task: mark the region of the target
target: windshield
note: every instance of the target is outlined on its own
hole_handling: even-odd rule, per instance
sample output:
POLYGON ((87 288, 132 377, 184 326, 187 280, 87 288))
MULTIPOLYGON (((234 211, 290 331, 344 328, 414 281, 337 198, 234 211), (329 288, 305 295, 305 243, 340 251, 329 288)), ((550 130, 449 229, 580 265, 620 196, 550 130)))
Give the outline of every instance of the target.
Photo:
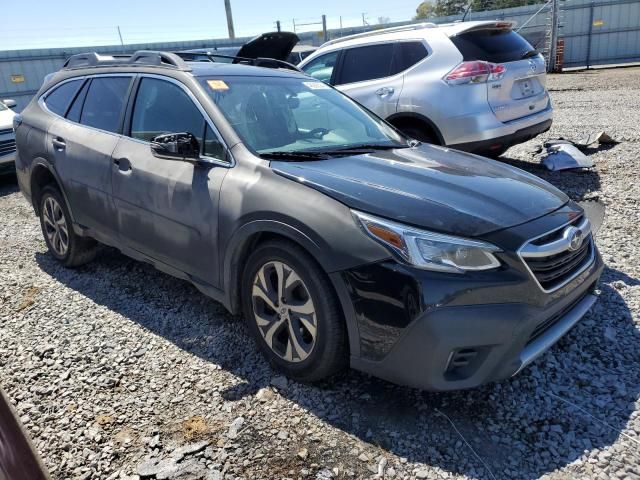
POLYGON ((407 140, 382 121, 339 92, 323 83, 307 77, 294 78, 272 77, 211 77, 200 79, 206 90, 248 148, 259 154, 303 152, 318 152, 354 148, 382 148, 407 147, 407 140))

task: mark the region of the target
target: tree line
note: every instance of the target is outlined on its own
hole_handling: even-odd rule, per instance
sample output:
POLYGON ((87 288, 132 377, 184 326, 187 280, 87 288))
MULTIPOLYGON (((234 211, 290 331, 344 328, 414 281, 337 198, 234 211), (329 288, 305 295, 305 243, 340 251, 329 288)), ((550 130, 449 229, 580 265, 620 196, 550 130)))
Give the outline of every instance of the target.
POLYGON ((434 0, 430 1, 424 1, 417 6, 415 19, 417 20, 435 17, 463 14, 468 8, 471 11, 482 11, 500 9, 541 3, 541 0, 445 0, 434 0))

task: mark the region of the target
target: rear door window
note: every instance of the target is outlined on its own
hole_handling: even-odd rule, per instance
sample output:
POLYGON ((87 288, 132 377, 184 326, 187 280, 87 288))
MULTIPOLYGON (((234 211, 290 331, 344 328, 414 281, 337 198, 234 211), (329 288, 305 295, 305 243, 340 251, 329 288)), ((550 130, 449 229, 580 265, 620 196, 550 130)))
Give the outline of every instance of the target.
POLYGON ((392 75, 406 70, 424 59, 429 54, 424 44, 418 41, 414 42, 402 42, 396 44, 396 51, 393 59, 392 70, 392 75))
POLYGON ((345 50, 337 84, 345 84, 370 80, 386 77, 391 75, 391 70, 394 48, 393 42, 388 44, 372 45, 368 46, 353 48, 345 50))
POLYGON ((44 103, 49 110, 57 115, 64 116, 83 80, 81 79, 77 79, 66 82, 55 89, 45 97, 44 103))
POLYGON ((131 80, 131 77, 98 77, 92 79, 84 103, 80 119, 80 123, 84 125, 115 133, 119 131, 121 117, 131 80))
POLYGON ((461 53, 465 61, 472 61, 476 60, 497 63, 503 63, 517 61, 523 59, 525 54, 534 50, 534 49, 524 38, 517 33, 511 30, 499 29, 488 29, 484 30, 477 30, 460 34, 450 38, 461 53))

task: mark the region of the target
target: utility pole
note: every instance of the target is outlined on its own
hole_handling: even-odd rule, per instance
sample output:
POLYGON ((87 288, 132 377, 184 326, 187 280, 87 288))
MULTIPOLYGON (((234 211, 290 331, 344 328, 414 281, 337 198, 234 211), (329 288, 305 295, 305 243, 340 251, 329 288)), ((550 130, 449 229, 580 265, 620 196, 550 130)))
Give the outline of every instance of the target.
POLYGON ((231 39, 235 39, 235 34, 233 22, 232 12, 231 7, 230 0, 225 0, 225 8, 227 21, 229 38, 231 39))
POLYGON ((323 34, 324 42, 327 42, 328 40, 328 36, 327 25, 326 16, 324 13, 322 16, 322 22, 323 34))
POLYGON ((280 20, 277 20, 276 23, 277 31, 280 32, 281 32, 281 24, 280 20))

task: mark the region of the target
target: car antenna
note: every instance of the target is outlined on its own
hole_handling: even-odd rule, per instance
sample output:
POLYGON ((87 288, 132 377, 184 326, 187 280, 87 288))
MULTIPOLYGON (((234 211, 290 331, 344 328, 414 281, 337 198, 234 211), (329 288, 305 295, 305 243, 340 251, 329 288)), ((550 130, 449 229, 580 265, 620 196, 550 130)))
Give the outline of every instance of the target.
POLYGON ((470 11, 471 10, 472 2, 470 2, 465 11, 461 20, 463 22, 464 22, 467 15, 470 11))

